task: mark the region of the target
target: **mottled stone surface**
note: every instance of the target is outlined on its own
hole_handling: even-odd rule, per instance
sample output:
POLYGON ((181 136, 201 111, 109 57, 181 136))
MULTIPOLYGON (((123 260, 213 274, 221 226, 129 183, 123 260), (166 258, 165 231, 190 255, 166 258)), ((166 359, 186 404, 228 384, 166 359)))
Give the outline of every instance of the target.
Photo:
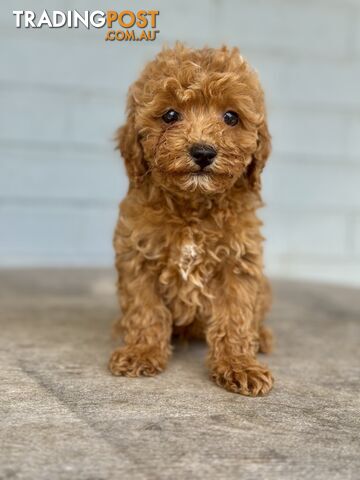
POLYGON ((115 343, 110 337, 110 327, 117 313, 117 304, 112 289, 112 272, 97 270, 29 270, 25 271, 3 271, 0 275, 0 315, 1 327, 0 350, 0 422, 1 428, 0 479, 56 479, 97 480, 113 478, 126 479, 335 479, 357 479, 360 475, 360 411, 360 361, 359 350, 360 328, 360 291, 327 286, 274 281, 275 300, 274 307, 268 320, 276 335, 277 347, 273 355, 262 359, 270 364, 276 379, 275 390, 266 398, 248 398, 223 391, 210 382, 204 365, 205 347, 201 344, 177 345, 168 370, 156 378, 129 379, 111 377, 106 368, 107 359, 115 343))

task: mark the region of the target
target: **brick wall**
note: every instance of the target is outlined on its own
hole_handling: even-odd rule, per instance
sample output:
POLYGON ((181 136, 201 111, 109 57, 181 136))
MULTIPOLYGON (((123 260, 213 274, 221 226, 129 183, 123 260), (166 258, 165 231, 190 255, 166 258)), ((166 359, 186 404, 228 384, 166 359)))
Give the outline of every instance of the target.
POLYGON ((154 43, 110 43, 103 40, 104 30, 16 29, 12 10, 24 8, 16 1, 0 7, 0 265, 99 265, 112 263, 111 237, 116 217, 117 203, 126 191, 127 183, 121 163, 111 141, 115 129, 122 122, 126 91, 146 60, 151 58, 164 41, 185 40, 191 45, 200 46, 206 43, 215 46, 223 42, 240 46, 243 53, 259 71, 266 92, 274 150, 264 176, 264 194, 268 207, 261 212, 265 222, 267 269, 270 274, 360 284, 360 0, 211 0, 207 1, 171 0, 122 2, 121 6, 111 1, 54 1, 28 0, 25 7, 35 11, 76 8, 80 10, 156 8, 160 10, 159 22, 160 38, 154 43))

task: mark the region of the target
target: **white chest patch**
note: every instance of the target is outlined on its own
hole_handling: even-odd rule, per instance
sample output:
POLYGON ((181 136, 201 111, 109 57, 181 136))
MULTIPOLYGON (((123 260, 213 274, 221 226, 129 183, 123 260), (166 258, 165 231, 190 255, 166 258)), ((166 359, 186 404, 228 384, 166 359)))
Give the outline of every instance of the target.
POLYGON ((185 243, 181 249, 180 258, 178 264, 181 275, 184 281, 187 281, 192 268, 196 260, 198 254, 196 245, 193 243, 185 243))

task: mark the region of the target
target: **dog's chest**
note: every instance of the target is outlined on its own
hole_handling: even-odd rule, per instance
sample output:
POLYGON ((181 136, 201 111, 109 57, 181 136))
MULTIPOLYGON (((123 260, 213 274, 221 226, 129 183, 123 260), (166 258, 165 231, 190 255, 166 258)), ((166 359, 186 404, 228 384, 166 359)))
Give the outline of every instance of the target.
POLYGON ((202 254, 199 248, 196 244, 192 238, 188 240, 183 242, 180 246, 179 252, 177 252, 178 259, 176 263, 181 277, 184 282, 187 282, 190 274, 192 274, 196 266, 197 262, 202 262, 202 254))
POLYGON ((168 250, 168 257, 166 261, 165 267, 161 273, 160 280, 165 288, 167 295, 182 299, 189 304, 193 295, 195 295, 194 299, 203 296, 208 296, 209 287, 211 280, 221 266, 223 257, 219 251, 219 247, 222 243, 222 232, 213 232, 211 235, 203 229, 186 227, 176 233, 174 237, 175 240, 168 250))

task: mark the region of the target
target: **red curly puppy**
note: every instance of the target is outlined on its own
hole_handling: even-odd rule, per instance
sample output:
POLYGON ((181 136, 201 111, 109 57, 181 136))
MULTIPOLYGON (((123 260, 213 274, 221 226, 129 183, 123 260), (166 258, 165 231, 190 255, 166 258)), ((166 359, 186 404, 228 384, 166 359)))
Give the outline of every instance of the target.
POLYGON ((129 92, 127 122, 118 132, 119 147, 124 158, 130 182, 128 194, 121 204, 114 242, 118 275, 118 288, 122 314, 119 324, 125 343, 112 354, 109 367, 113 374, 126 376, 155 375, 165 368, 171 352, 171 335, 179 332, 188 336, 205 336, 209 347, 208 362, 212 377, 216 383, 230 391, 248 395, 266 394, 272 387, 273 379, 269 369, 256 361, 257 351, 268 352, 271 347, 271 334, 261 323, 270 303, 270 291, 263 273, 261 224, 256 215, 256 209, 262 205, 260 193, 260 175, 270 152, 270 137, 267 126, 263 92, 256 74, 235 48, 191 50, 179 44, 173 49, 165 49, 146 67, 129 92))

